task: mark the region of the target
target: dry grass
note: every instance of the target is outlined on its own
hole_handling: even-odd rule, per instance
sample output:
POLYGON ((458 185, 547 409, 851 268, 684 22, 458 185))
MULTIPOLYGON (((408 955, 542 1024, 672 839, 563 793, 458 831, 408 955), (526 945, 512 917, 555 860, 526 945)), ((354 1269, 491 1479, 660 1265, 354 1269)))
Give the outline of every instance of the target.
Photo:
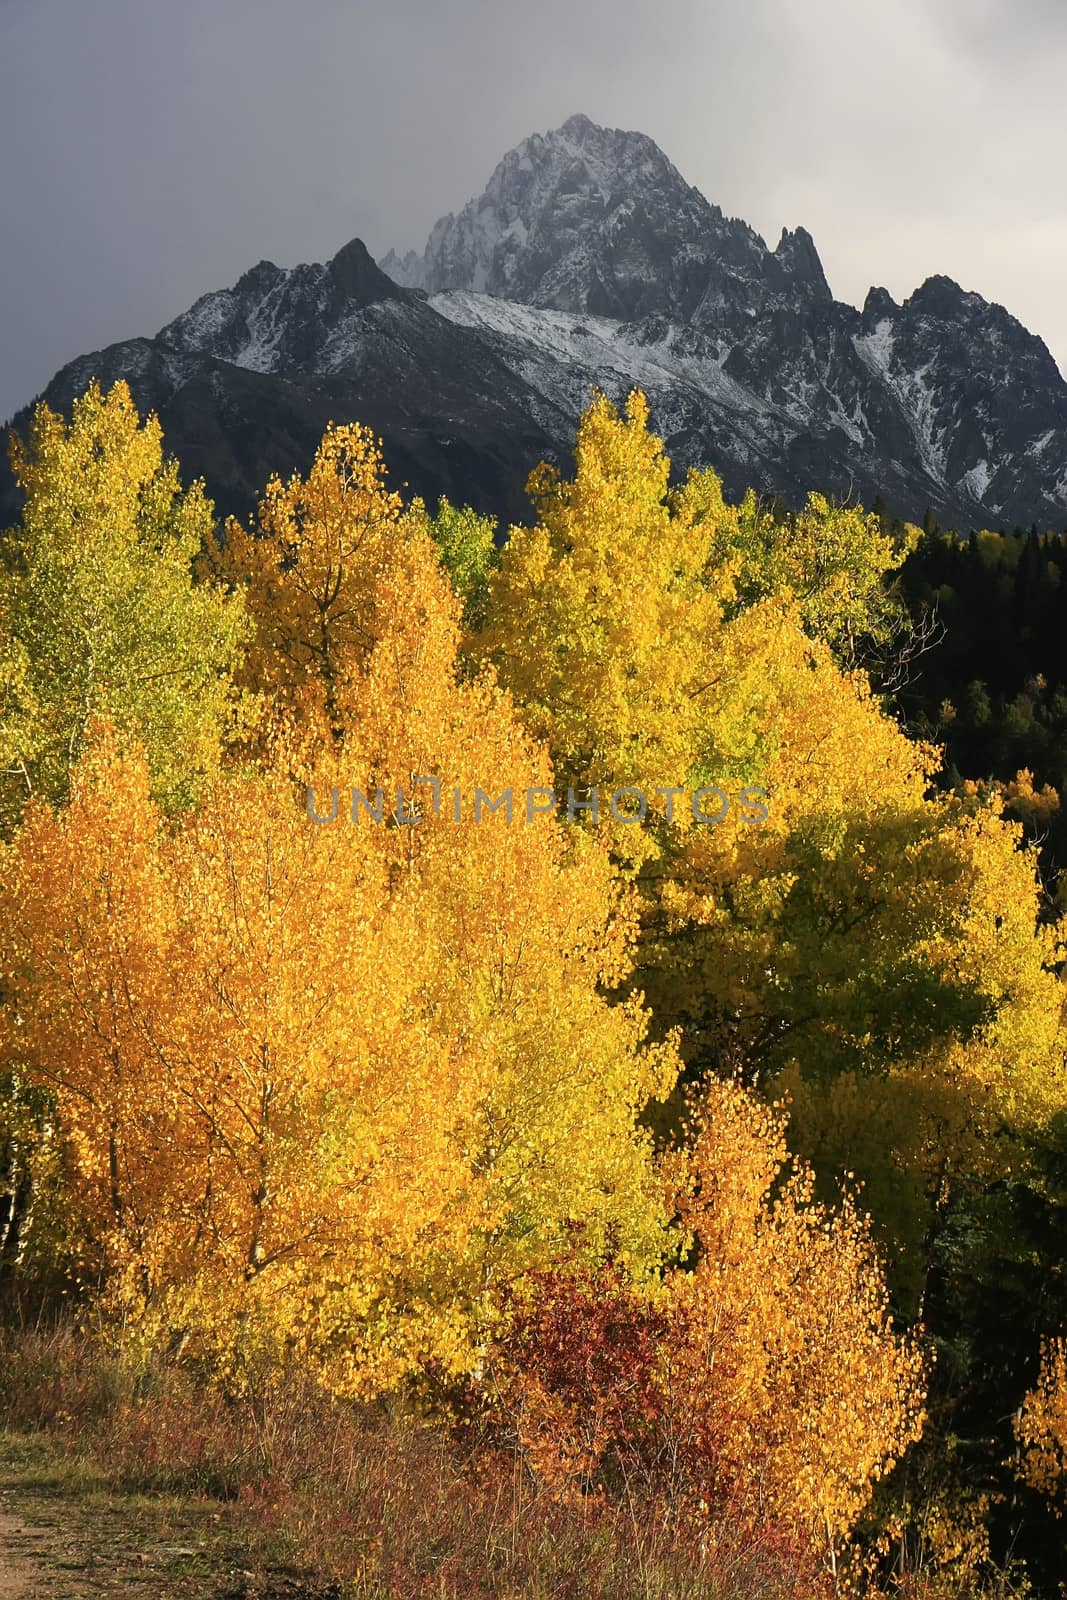
POLYGON ((359 1600, 413 1600, 418 1597, 482 1600, 814 1600, 814 1588, 797 1573, 793 1555, 773 1540, 717 1526, 705 1540, 673 1530, 664 1516, 633 1501, 561 1503, 532 1480, 519 1458, 481 1444, 464 1446, 446 1425, 391 1408, 333 1402, 299 1373, 238 1400, 158 1362, 135 1371, 126 1360, 110 1357, 66 1324, 47 1331, 26 1329, 0 1336, 0 1425, 15 1433, 46 1433, 71 1459, 91 1461, 118 1490, 223 1500, 272 1559, 297 1565, 359 1600))

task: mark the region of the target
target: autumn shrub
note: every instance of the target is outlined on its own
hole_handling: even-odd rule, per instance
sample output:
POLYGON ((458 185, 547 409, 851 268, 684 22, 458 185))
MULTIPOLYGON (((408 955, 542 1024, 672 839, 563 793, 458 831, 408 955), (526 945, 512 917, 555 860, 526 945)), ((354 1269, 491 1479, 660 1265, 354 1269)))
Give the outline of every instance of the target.
POLYGON ((656 1285, 636 1283, 615 1261, 591 1267, 562 1263, 526 1284, 509 1316, 492 1374, 502 1411, 531 1477, 564 1500, 598 1497, 642 1504, 645 1513, 708 1539, 726 1524, 778 1542, 796 1567, 831 1575, 874 1486, 921 1431, 924 1364, 916 1339, 896 1335, 889 1320, 884 1279, 865 1221, 848 1201, 832 1212, 814 1202, 811 1171, 786 1159, 783 1113, 770 1110, 734 1084, 717 1084, 707 1090, 696 1112, 691 1146, 664 1161, 690 1260, 670 1268, 656 1285))
POLYGON ((491 1382, 515 1442, 532 1474, 563 1499, 624 1491, 638 1475, 647 1482, 658 1447, 664 1402, 660 1370, 668 1318, 635 1286, 616 1260, 587 1266, 572 1258, 534 1275, 505 1309, 509 1329, 495 1350, 491 1382))

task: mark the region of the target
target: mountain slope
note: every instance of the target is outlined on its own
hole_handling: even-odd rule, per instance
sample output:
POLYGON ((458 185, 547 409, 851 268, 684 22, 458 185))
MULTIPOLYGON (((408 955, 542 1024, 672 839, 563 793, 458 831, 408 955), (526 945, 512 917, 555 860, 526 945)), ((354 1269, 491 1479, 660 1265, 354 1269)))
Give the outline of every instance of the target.
MULTIPOLYGON (((475 485, 478 499, 505 517, 519 517, 527 507, 522 491, 529 465, 550 451, 569 420, 555 417, 551 435, 533 413, 545 414, 538 398, 479 337, 440 318, 419 296, 400 289, 377 269, 360 241, 352 241, 330 263, 286 270, 262 261, 228 290, 208 294, 152 339, 133 339, 77 359, 55 375, 42 397, 64 413, 94 376, 106 387, 125 377, 141 412, 158 412, 168 450, 179 457, 186 479, 202 475, 221 513, 248 514, 271 472, 306 470, 328 421, 361 420, 383 438, 392 482, 432 498, 441 493, 463 501, 475 485)), ((17 516, 18 498, 8 472, 0 481, 0 525, 17 516)), ((24 431, 30 412, 27 406, 10 425, 24 431)))
MULTIPOLYGON (((677 470, 710 462, 735 494, 750 484, 799 503, 810 488, 884 502, 894 511, 918 519, 928 505, 959 526, 1067 522, 1067 389, 1045 345, 1005 311, 943 278, 932 278, 901 305, 876 288, 861 311, 833 300, 811 235, 785 231, 773 252, 745 222, 728 218, 686 182, 650 139, 573 117, 553 134, 531 136, 501 160, 482 195, 434 226, 423 254, 374 262, 356 239, 327 263, 285 269, 262 261, 230 288, 207 294, 150 339, 130 340, 72 362, 53 378, 44 398, 64 411, 90 378, 127 378, 141 410, 155 409, 187 475, 203 475, 221 510, 247 512, 270 471, 306 469, 327 420, 361 420, 382 436, 393 480, 433 501, 440 492, 511 520, 525 516, 524 478, 539 458, 566 461, 577 420, 594 384, 620 400, 635 383, 645 389, 677 470)), ((18 500, 9 477, 0 480, 0 523, 13 520, 18 500)))

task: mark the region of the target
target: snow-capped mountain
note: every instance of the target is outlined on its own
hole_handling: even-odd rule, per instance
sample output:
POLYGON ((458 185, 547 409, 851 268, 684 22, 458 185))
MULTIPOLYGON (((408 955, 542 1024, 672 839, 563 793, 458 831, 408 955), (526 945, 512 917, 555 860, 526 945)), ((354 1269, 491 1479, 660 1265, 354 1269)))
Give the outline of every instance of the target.
POLYGON ((502 159, 482 196, 435 224, 421 260, 410 255, 401 264, 392 253, 379 264, 399 282, 434 293, 455 289, 484 293, 536 306, 631 321, 655 313, 714 332, 728 314, 762 315, 769 311, 832 298, 813 243, 804 230, 785 234, 773 254, 746 223, 726 218, 681 176, 658 147, 643 134, 599 128, 583 116, 574 116, 553 134, 531 136, 502 159))
MULTIPOLYGON (((262 261, 230 288, 206 295, 152 338, 133 340, 72 362, 50 384, 45 398, 63 410, 91 378, 127 378, 141 409, 155 409, 187 475, 203 475, 221 510, 247 511, 269 472, 306 468, 327 420, 361 420, 382 436, 393 479, 433 501, 440 492, 515 520, 528 510, 522 491, 528 470, 543 456, 565 463, 592 384, 621 399, 635 383, 645 389, 676 468, 712 463, 735 494, 750 485, 799 502, 811 487, 871 502, 879 494, 893 511, 918 519, 928 505, 957 525, 1067 524, 1067 388, 1044 344, 1002 309, 938 276, 901 304, 873 288, 862 311, 833 300, 813 240, 803 228, 784 232, 775 250, 692 188, 646 135, 601 128, 577 115, 553 133, 529 137, 499 163, 483 195, 435 224, 422 256, 388 254, 377 267, 358 239, 325 264, 286 269, 262 261)), ((0 522, 15 506, 9 480, 0 486, 0 522)))
MULTIPOLYGON (((661 358, 658 375, 680 376, 735 413, 735 438, 721 442, 712 458, 732 478, 731 466, 760 466, 758 484, 794 496, 806 485, 846 489, 837 467, 846 460, 854 489, 877 493, 916 516, 927 502, 958 521, 1067 521, 1067 389, 1046 346, 1006 312, 942 277, 931 278, 899 307, 883 289, 872 289, 862 312, 833 300, 813 239, 803 228, 784 232, 774 251, 744 222, 728 218, 684 180, 655 144, 643 134, 604 129, 577 115, 552 134, 531 136, 502 159, 481 196, 435 224, 422 257, 388 255, 380 264, 399 282, 429 290, 436 308, 469 323, 502 326, 496 307, 475 307, 470 297, 487 295, 533 308, 594 315, 622 325, 599 333, 613 348, 594 367, 633 369, 634 344, 661 358), (759 450, 752 434, 772 445, 769 457, 759 450), (447 291, 465 291, 469 298, 458 306, 447 291)), ((553 328, 525 320, 525 337, 553 349, 553 328)), ((659 393, 658 425, 669 431, 670 398, 659 393)))

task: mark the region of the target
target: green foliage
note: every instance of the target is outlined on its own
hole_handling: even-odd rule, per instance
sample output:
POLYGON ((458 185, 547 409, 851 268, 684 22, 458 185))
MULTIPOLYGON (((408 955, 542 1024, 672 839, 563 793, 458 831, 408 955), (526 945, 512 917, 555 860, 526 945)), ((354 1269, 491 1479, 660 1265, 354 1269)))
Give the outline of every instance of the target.
POLYGON ((857 505, 837 505, 814 491, 801 512, 782 511, 759 499, 751 489, 735 509, 725 505, 720 480, 711 468, 691 472, 675 503, 679 515, 691 514, 697 524, 709 520, 716 530, 708 566, 734 565, 738 608, 746 608, 763 599, 788 594, 796 599, 806 631, 830 644, 845 664, 854 665, 863 644, 884 644, 900 629, 905 615, 897 592, 886 581, 905 559, 906 541, 893 539, 884 529, 880 518, 857 505))
MULTIPOLYGON (((958 786, 965 778, 1010 785, 1023 770, 1038 791, 1048 785, 1062 794, 1067 777, 1067 534, 1017 529, 1010 533, 984 530, 970 538, 938 530, 928 533, 909 555, 901 571, 902 596, 914 619, 929 614, 936 619, 936 641, 915 663, 897 698, 913 733, 944 743, 950 780, 958 786)), ((1026 825, 1028 839, 1040 843, 1043 873, 1050 889, 1067 862, 1067 818, 1013 806, 1009 809, 1026 825)))
POLYGON ((60 800, 67 794, 70 771, 85 747, 94 718, 104 715, 144 740, 159 801, 172 808, 189 804, 203 774, 215 767, 234 703, 229 677, 247 632, 242 602, 211 585, 193 583, 192 564, 213 537, 213 510, 199 483, 182 492, 176 463, 163 460, 160 426, 154 416, 141 425, 126 385, 120 382, 105 396, 95 383, 75 402, 70 425, 42 404, 36 410, 27 445, 12 439, 13 468, 26 497, 22 521, 0 547, 0 742, 2 815, 10 824, 29 794, 60 800))
POLYGON ((442 563, 457 595, 463 603, 463 622, 468 629, 475 630, 484 625, 489 593, 489 578, 498 561, 499 553, 495 542, 496 520, 481 515, 468 506, 455 507, 443 495, 438 502, 437 512, 431 516, 419 501, 414 502, 410 514, 425 520, 425 526, 437 545, 442 563))
POLYGON ((21 1070, 0 1064, 0 1284, 17 1272, 24 1275, 59 1264, 64 1254, 59 1153, 55 1136, 55 1098, 21 1070))

